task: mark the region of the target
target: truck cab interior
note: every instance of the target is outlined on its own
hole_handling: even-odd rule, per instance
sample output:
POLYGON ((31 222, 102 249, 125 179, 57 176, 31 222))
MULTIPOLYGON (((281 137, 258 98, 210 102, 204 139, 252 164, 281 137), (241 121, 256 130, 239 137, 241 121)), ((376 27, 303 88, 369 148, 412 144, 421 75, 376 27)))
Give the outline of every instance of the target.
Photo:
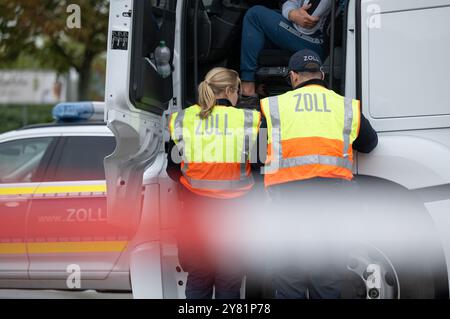
MULTIPOLYGON (((281 11, 282 1, 228 0, 190 0, 186 30, 188 30, 187 34, 185 63, 187 89, 186 94, 186 102, 189 104, 195 100, 196 87, 211 67, 222 66, 236 70, 240 70, 240 59, 242 28, 243 19, 247 10, 254 5, 264 5, 272 9, 281 11)), ((272 47, 264 49, 260 54, 258 60, 259 68, 256 74, 257 84, 263 84, 268 95, 275 95, 291 89, 285 79, 288 74, 287 66, 290 57, 294 52, 272 47)), ((336 0, 333 10, 334 20, 329 17, 326 27, 327 32, 325 45, 326 55, 325 72, 327 76, 327 81, 335 88, 339 89, 342 83, 340 69, 342 54, 343 13, 337 10, 336 0), (334 50, 329 50, 331 45, 334 50), (334 70, 330 70, 333 64, 334 70)))
MULTIPOLYGON (((283 1, 253 0, 187 0, 183 2, 182 18, 180 30, 180 44, 181 106, 184 108, 196 103, 198 85, 211 68, 220 66, 240 71, 240 55, 243 18, 248 9, 255 5, 264 5, 274 10, 281 10, 283 1)), ((139 108, 153 113, 162 114, 167 108, 173 96, 172 82, 173 75, 165 79, 161 78, 151 63, 154 59, 153 53, 160 41, 164 40, 171 50, 173 59, 177 0, 150 0, 146 1, 134 1, 135 13, 133 20, 134 36, 132 40, 133 51, 131 63, 130 100, 139 108)), ((329 87, 341 93, 344 86, 343 71, 344 57, 342 48, 345 47, 344 27, 346 23, 346 9, 340 8, 336 0, 326 24, 325 50, 326 54, 324 69, 329 87)), ((259 57, 259 68, 256 75, 258 85, 263 85, 267 96, 283 93, 291 88, 285 78, 288 74, 287 66, 290 56, 295 53, 278 48, 271 47, 263 50, 259 57)))

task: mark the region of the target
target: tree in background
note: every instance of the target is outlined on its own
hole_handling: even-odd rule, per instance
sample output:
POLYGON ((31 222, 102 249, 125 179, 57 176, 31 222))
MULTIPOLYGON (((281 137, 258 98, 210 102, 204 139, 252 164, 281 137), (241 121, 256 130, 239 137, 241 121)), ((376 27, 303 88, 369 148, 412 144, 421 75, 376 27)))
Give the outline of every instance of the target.
POLYGON ((60 74, 68 72, 71 67, 79 73, 78 96, 82 99, 88 99, 88 92, 93 63, 96 57, 106 50, 107 43, 109 0, 103 0, 13 0, 0 0, 0 66, 10 66, 20 60, 33 58, 32 63, 55 70, 60 74), (71 4, 76 4, 80 7, 81 28, 71 28, 72 17, 73 11, 66 12, 71 4))

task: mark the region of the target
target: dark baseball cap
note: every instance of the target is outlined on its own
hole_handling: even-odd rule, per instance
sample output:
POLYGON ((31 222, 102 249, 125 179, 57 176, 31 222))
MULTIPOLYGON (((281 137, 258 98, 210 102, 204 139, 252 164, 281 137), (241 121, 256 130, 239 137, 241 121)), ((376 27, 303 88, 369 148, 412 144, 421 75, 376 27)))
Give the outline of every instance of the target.
POLYGON ((289 70, 297 72, 318 72, 322 71, 322 61, 319 55, 315 52, 311 50, 306 49, 297 52, 290 58, 289 65, 289 70))

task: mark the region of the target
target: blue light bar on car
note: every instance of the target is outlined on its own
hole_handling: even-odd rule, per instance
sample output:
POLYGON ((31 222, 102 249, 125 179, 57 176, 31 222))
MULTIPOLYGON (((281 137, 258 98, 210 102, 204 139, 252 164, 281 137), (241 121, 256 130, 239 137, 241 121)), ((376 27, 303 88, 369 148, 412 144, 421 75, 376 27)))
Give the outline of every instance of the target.
POLYGON ((61 103, 57 105, 53 108, 52 115, 54 119, 58 122, 71 122, 95 120, 103 120, 104 107, 102 104, 104 103, 90 102, 70 102, 66 103, 61 103))

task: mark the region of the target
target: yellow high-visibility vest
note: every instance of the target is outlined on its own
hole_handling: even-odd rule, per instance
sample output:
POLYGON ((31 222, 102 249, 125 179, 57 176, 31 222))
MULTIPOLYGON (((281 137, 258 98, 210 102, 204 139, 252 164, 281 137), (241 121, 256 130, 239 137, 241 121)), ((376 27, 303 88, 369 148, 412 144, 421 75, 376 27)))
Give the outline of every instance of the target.
POLYGON ((261 100, 261 108, 267 120, 268 132, 268 153, 264 178, 266 187, 293 181, 309 179, 317 177, 330 178, 352 179, 353 154, 352 145, 359 133, 360 121, 360 101, 345 98, 319 85, 309 85, 280 95, 261 100))
POLYGON ((182 176, 179 181, 187 188, 193 192, 200 195, 217 198, 232 198, 242 196, 251 189, 254 183, 249 162, 251 149, 256 142, 261 118, 260 113, 252 110, 243 110, 232 107, 220 106, 215 106, 210 116, 204 120, 199 117, 201 109, 199 105, 194 105, 184 110, 172 114, 169 123, 169 128, 172 140, 174 141, 182 155, 182 176))

